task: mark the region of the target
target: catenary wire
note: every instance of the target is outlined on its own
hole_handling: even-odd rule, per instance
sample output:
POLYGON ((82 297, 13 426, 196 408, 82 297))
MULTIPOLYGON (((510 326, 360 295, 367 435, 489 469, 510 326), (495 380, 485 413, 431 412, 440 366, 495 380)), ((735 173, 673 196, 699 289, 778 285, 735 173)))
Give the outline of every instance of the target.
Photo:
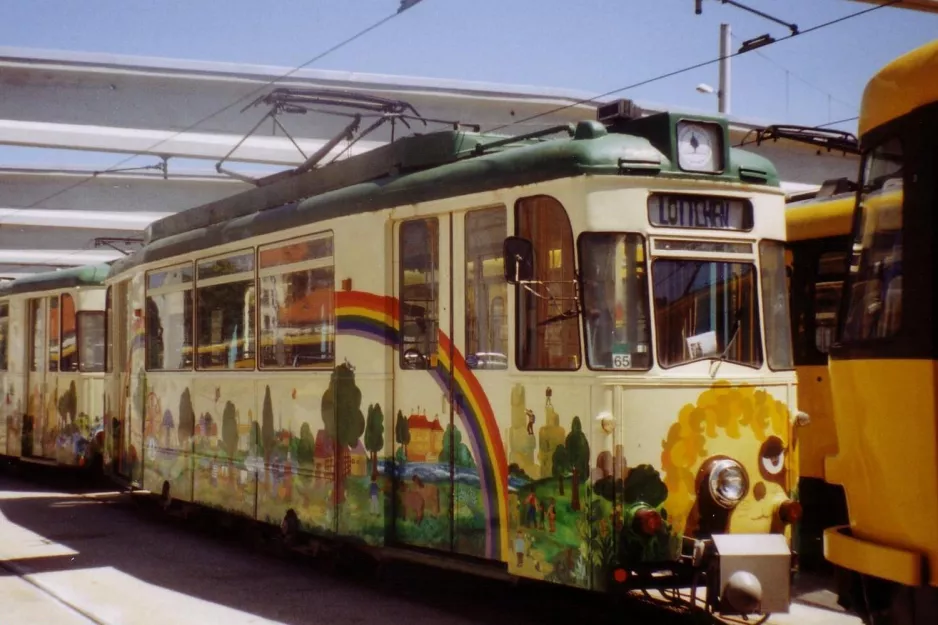
MULTIPOLYGON (((741 50, 726 56, 704 61, 619 88, 585 99, 580 100, 564 105, 493 128, 486 131, 490 133, 535 120, 579 105, 593 102, 622 92, 640 87, 704 67, 718 63, 724 58, 734 58, 758 48, 754 48, 750 50, 741 50)), ((891 0, 888 2, 855 12, 814 26, 801 31, 797 34, 792 34, 770 42, 760 47, 764 48, 796 37, 838 24, 845 21, 873 12, 900 2, 902 0, 891 0)))

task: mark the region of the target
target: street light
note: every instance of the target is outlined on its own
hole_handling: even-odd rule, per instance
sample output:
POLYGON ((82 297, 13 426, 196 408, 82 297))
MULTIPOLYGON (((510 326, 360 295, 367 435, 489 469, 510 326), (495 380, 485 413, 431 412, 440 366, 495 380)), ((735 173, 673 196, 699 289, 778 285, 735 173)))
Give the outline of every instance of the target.
POLYGON ((696 86, 697 91, 703 94, 713 94, 715 90, 712 86, 704 83, 701 83, 696 86))

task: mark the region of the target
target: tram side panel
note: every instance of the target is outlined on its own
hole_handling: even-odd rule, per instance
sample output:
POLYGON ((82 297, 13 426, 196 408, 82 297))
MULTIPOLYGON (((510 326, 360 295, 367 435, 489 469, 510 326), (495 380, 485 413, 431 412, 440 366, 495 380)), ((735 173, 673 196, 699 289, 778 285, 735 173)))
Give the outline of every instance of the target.
POLYGON ((6 306, 6 316, 3 329, 4 361, 3 371, 0 371, 0 380, 4 399, 0 411, 5 425, 2 432, 3 440, 0 449, 4 455, 20 458, 23 454, 24 428, 24 417, 27 399, 25 370, 27 349, 27 337, 26 308, 24 299, 13 297, 2 304, 6 306))

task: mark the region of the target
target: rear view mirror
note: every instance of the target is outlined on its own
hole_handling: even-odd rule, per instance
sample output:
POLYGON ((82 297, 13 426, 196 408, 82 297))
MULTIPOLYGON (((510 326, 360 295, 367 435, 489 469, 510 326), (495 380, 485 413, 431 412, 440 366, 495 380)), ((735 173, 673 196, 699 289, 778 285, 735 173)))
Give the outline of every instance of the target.
POLYGON ((521 237, 509 236, 504 241, 503 247, 505 280, 511 284, 534 280, 534 253, 532 241, 521 237))

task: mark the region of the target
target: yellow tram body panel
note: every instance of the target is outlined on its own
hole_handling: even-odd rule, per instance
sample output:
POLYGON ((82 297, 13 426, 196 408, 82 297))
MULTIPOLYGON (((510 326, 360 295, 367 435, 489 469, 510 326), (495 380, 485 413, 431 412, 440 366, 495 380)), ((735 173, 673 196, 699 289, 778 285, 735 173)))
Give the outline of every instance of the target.
POLYGON ((797 401, 800 410, 807 412, 810 417, 810 422, 799 429, 797 441, 799 471, 800 477, 825 479, 825 459, 838 451, 838 439, 833 414, 832 394, 827 365, 808 365, 797 367, 798 388, 797 401))
MULTIPOLYGON (((844 485, 850 513, 850 537, 843 534, 843 529, 829 531, 826 540, 826 556, 834 563, 856 571, 910 585, 921 583, 923 557, 938 563, 938 466, 938 433, 935 416, 938 411, 938 363, 928 360, 832 360, 830 366, 833 382, 835 412, 839 416, 837 432, 840 449, 838 455, 827 459, 827 480, 844 485)), ((927 583, 938 587, 938 568, 932 566, 927 583)))
POLYGON ((882 125, 905 115, 921 107, 938 101, 938 82, 935 78, 935 69, 938 65, 938 39, 900 57, 883 67, 868 83, 863 95, 858 125, 861 136, 882 125))

